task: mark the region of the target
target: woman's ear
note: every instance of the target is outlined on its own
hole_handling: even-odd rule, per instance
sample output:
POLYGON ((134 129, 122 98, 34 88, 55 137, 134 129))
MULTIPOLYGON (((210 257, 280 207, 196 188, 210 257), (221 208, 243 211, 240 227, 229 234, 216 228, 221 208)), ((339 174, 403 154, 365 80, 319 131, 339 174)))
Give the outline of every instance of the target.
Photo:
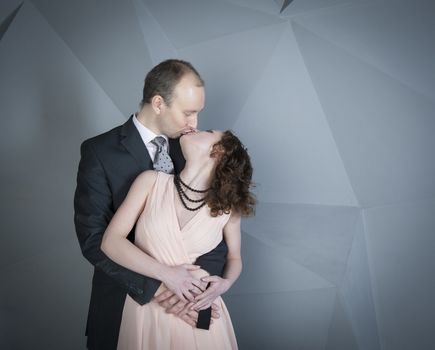
POLYGON ((213 145, 211 150, 210 155, 211 158, 215 158, 220 159, 220 157, 224 154, 225 150, 222 144, 218 143, 213 145))

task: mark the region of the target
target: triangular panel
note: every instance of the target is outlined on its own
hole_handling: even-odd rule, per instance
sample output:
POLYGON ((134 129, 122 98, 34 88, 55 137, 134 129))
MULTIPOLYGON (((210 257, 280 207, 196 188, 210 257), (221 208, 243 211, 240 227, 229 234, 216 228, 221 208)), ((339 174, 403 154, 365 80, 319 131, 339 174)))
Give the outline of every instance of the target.
POLYGON ((339 285, 346 270, 347 260, 355 233, 355 224, 359 212, 359 208, 310 205, 267 203, 258 203, 256 210, 256 217, 243 221, 243 229, 273 249, 275 253, 279 254, 308 269, 334 285, 339 285))
POLYGON ((155 65, 166 59, 178 57, 178 52, 168 38, 166 34, 162 29, 160 25, 147 9, 142 0, 133 0, 133 1, 144 38, 146 44, 153 63, 155 65))
POLYGON ((435 333, 432 326, 435 322, 435 305, 433 298, 435 287, 435 280, 433 276, 435 265, 434 261, 435 241, 435 198, 430 199, 373 208, 364 210, 364 221, 371 280, 378 327, 381 340, 381 349, 387 348, 404 350, 409 349, 431 349, 435 343, 435 333))
POLYGON ((360 214, 355 226, 356 231, 350 252, 348 258, 346 270, 340 289, 340 303, 343 303, 346 310, 346 314, 352 326, 354 336, 360 349, 365 349, 380 350, 379 338, 375 308, 372 289, 372 280, 369 268, 369 263, 367 253, 365 235, 362 216, 360 214))
POLYGON ((361 348, 357 345, 354 334, 345 309, 342 304, 341 299, 337 296, 332 317, 331 322, 329 329, 328 341, 325 350, 361 350, 365 349, 376 350, 373 348, 361 348))
POLYGON ((335 288, 290 292, 223 296, 228 307, 237 336, 238 344, 241 349, 261 350, 266 349, 294 349, 315 350, 324 349, 327 341, 329 327, 335 299, 336 292, 335 288))
POLYGON ((288 17, 292 17, 296 15, 306 14, 310 15, 313 13, 322 11, 325 9, 332 7, 334 8, 340 6, 354 3, 355 4, 362 1, 371 1, 369 0, 294 0, 291 2, 291 6, 284 7, 286 0, 281 0, 284 8, 281 12, 281 16, 288 17))
POLYGON ((243 265, 244 265, 243 273, 227 294, 229 295, 240 294, 251 294, 280 292, 304 290, 309 290, 334 287, 332 284, 315 273, 291 260, 277 253, 276 249, 266 244, 246 233, 243 233, 242 246, 243 265))
POLYGON ((1 196, 3 200, 1 205, 3 229, 7 234, 1 235, 0 242, 1 247, 0 266, 11 265, 29 256, 34 255, 74 236, 72 202, 80 150, 80 143, 85 139, 107 130, 125 121, 124 117, 93 78, 30 2, 26 2, 3 40, 0 49, 0 89, 2 93, 2 102, 0 106, 0 125, 3 135, 0 139, 0 155, 2 164, 1 181, 1 196))
POLYGON ((54 29, 58 33, 120 109, 126 117, 137 110, 142 96, 143 83, 145 75, 152 67, 152 62, 144 42, 142 31, 133 4, 129 1, 108 0, 103 2, 81 0, 73 1, 58 1, 34 0, 33 2, 54 29))
POLYGON ((330 126, 343 161, 359 202, 363 207, 425 198, 435 196, 435 163, 429 149, 435 149, 434 131, 435 127, 435 103, 389 76, 299 25, 294 22, 293 27, 302 53, 311 78, 330 126))
POLYGON ((265 202, 329 204, 336 205, 357 205, 356 200, 334 140, 296 42, 291 28, 287 28, 281 37, 276 49, 272 52, 267 66, 244 106, 234 128, 248 147, 254 164, 254 175, 258 188, 259 197, 265 202))
POLYGON ((228 129, 233 126, 246 100, 259 80, 284 29, 286 24, 276 24, 226 36, 184 48, 179 50, 180 57, 189 61, 196 67, 203 76, 206 86, 206 107, 200 118, 200 127, 207 129, 228 129))
POLYGON ((334 44, 365 62, 370 64, 435 101, 435 71, 433 64, 435 53, 434 36, 435 38, 435 7, 433 1, 421 0, 415 1, 393 0, 383 1, 360 2, 349 6, 342 6, 308 16, 300 16, 293 19, 317 35, 334 44))
POLYGON ((15 17, 22 6, 24 4, 22 3, 0 23, 0 41, 4 35, 13 21, 15 17))
POLYGON ((276 15, 278 15, 281 4, 278 4, 274 1, 268 0, 225 0, 228 2, 234 3, 234 4, 265 12, 269 14, 276 15))
POLYGON ((226 35, 267 25, 282 22, 280 18, 269 14, 223 1, 205 0, 164 1, 156 0, 143 0, 147 7, 160 24, 176 48, 180 48, 226 35))
POLYGON ((3 277, 8 283, 3 284, 0 290, 0 300, 1 320, 5 315, 7 319, 7 333, 0 341, 1 345, 4 341, 8 346, 1 349, 63 349, 67 350, 80 349, 85 349, 86 339, 84 335, 92 274, 91 266, 82 256, 75 238, 60 244, 53 245, 50 250, 44 252, 6 268, 0 270, 3 277), (29 297, 29 289, 30 285, 32 290, 32 298, 29 297), (49 328, 52 332, 51 336, 46 336, 49 328), (23 328, 27 330, 23 337, 23 328))

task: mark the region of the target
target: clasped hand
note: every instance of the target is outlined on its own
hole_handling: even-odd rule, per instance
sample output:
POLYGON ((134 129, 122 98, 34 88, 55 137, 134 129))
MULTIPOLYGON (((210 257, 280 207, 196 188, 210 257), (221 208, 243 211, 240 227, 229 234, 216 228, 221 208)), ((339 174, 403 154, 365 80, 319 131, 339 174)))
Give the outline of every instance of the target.
POLYGON ((196 294, 197 295, 204 291, 206 287, 206 283, 201 281, 201 280, 193 275, 190 271, 194 271, 200 269, 200 266, 196 265, 188 264, 181 264, 183 265, 173 266, 168 269, 163 278, 162 281, 181 301, 186 302, 188 301, 193 302, 196 294))
POLYGON ((215 275, 216 276, 208 276, 201 278, 202 282, 210 283, 207 289, 198 295, 195 296, 193 303, 190 308, 198 311, 206 309, 210 307, 215 299, 224 293, 229 289, 230 285, 229 281, 225 279, 215 275))
POLYGON ((227 280, 217 276, 207 276, 200 278, 195 278, 191 272, 200 269, 198 265, 184 264, 178 266, 174 266, 169 269, 162 280, 169 290, 159 294, 153 300, 160 304, 168 312, 178 316, 193 327, 195 327, 197 320, 199 311, 212 307, 212 320, 220 317, 218 304, 213 303, 214 300, 229 289, 230 284, 227 280), (210 287, 206 287, 210 282, 210 287))

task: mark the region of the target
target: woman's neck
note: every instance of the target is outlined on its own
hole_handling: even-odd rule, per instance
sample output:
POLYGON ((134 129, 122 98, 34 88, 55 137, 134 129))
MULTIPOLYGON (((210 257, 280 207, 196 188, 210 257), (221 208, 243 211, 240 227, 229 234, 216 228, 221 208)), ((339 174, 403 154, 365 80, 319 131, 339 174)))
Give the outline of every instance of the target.
POLYGON ((198 162, 193 163, 186 160, 185 168, 180 172, 180 177, 182 181, 191 187, 195 189, 202 190, 208 189, 210 186, 212 174, 214 170, 214 164, 208 161, 206 164, 198 162))

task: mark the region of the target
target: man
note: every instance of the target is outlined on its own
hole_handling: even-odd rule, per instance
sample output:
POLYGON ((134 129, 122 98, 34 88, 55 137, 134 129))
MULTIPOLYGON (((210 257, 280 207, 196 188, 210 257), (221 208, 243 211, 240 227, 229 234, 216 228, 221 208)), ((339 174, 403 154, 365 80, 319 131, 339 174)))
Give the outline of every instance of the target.
MULTIPOLYGON (((198 115, 204 106, 204 84, 199 74, 190 63, 179 60, 166 60, 155 67, 146 75, 140 112, 131 116, 126 123, 105 133, 84 141, 81 147, 81 157, 77 178, 77 185, 74 201, 75 214, 74 219, 77 234, 83 255, 94 265, 91 298, 86 329, 87 347, 92 350, 99 349, 105 350, 116 349, 124 302, 127 293, 137 302, 142 305, 150 301, 153 297, 161 282, 133 272, 111 261, 100 249, 103 234, 114 213, 126 196, 133 181, 142 171, 153 169, 179 173, 184 166, 184 162, 177 138, 182 134, 196 129, 198 115)), ((218 310, 207 309, 198 313, 188 310, 187 303, 180 300, 172 292, 168 291, 154 299, 169 311, 175 314, 191 325, 207 329, 211 314, 215 318, 219 317, 218 310)), ((195 264, 200 266, 212 275, 222 275, 227 251, 226 243, 222 241, 214 250, 198 258, 195 264)), ((134 228, 129 235, 129 240, 134 241, 134 228)), ((180 281, 187 275, 184 270, 180 281)))

